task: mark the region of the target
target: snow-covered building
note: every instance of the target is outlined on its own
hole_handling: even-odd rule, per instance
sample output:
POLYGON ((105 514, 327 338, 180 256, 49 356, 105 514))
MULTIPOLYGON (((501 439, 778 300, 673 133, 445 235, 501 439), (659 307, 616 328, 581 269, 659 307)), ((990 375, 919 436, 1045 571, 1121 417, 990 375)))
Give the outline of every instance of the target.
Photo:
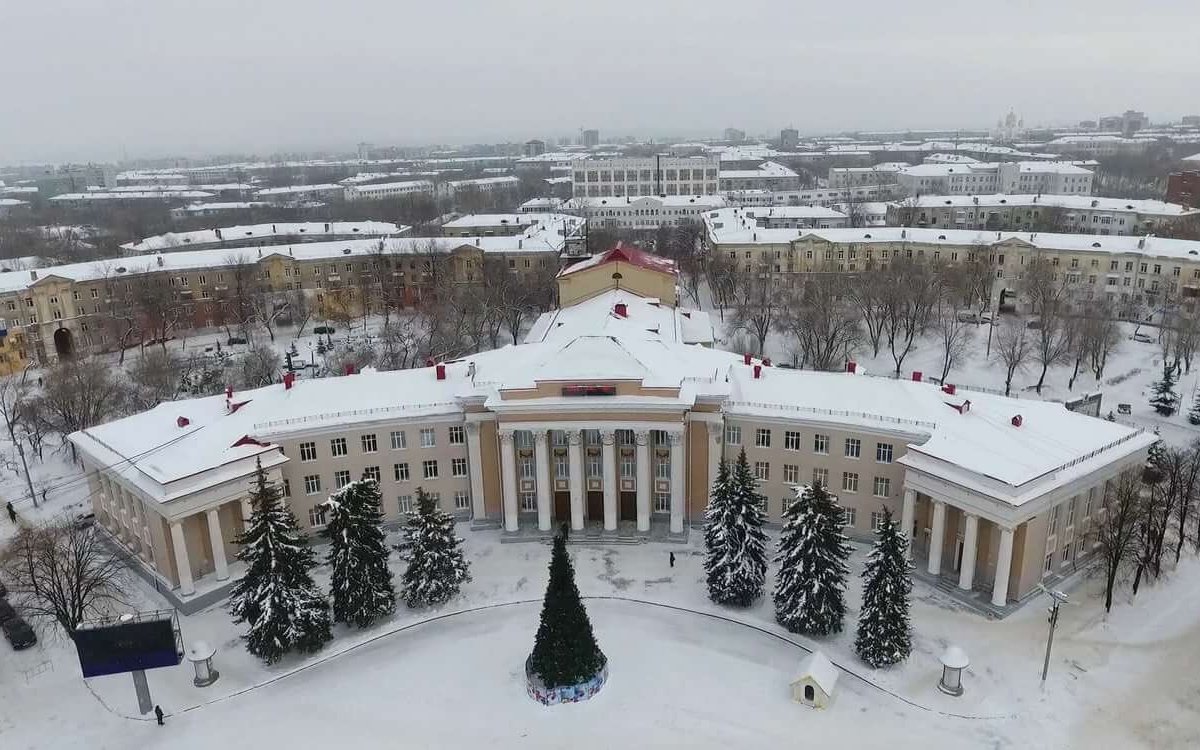
POLYGON ((200 190, 186 189, 157 189, 149 191, 138 191, 90 190, 83 192, 62 193, 47 199, 53 204, 79 208, 80 207, 121 204, 133 204, 150 202, 176 204, 184 202, 201 201, 216 197, 215 194, 200 190))
MULTIPOLYGON (((835 209, 818 206, 774 206, 761 208, 743 208, 740 213, 749 221, 753 221, 757 227, 767 229, 832 228, 848 227, 848 217, 843 213, 835 209)), ((724 214, 732 217, 733 211, 728 211, 724 214)))
MULTIPOLYGON (((379 481, 389 522, 411 509, 417 487, 430 491, 446 511, 516 538, 548 537, 558 524, 616 538, 683 538, 690 526, 700 526, 718 461, 745 451, 767 501, 765 512, 777 523, 796 485, 818 480, 838 491, 849 534, 866 537, 881 520, 883 506, 894 510, 922 568, 966 591, 980 590, 999 614, 1034 591, 1045 574, 1067 570, 1093 553, 1088 528, 1101 518, 1111 486, 1123 472, 1139 472, 1154 435, 1066 410, 1061 404, 958 391, 926 382, 780 369, 760 360, 691 342, 697 333, 656 294, 638 288, 638 274, 614 276, 616 264, 637 265, 614 252, 567 276, 597 276, 596 292, 540 319, 523 343, 410 370, 281 383, 251 391, 178 401, 70 435, 87 473, 97 519, 187 610, 233 577, 234 539, 248 515, 246 492, 257 460, 277 483, 303 526, 316 531, 326 523, 321 504, 332 490, 363 476, 379 481)), ((660 258, 648 279, 673 275, 671 263, 660 258)))
POLYGON ((1022 161, 1017 162, 929 163, 903 168, 897 174, 898 185, 909 194, 974 194, 997 193, 1091 195, 1094 172, 1069 162, 1053 161, 1022 161))
POLYGON ((1151 234, 1180 220, 1193 221, 1200 220, 1200 210, 1174 203, 1144 199, 1101 198, 1084 195, 1020 194, 1014 195, 1001 193, 974 195, 922 195, 888 205, 888 223, 898 226, 934 227, 960 229, 1047 230, 1103 235, 1151 234))
POLYGON ((719 159, 715 156, 672 156, 661 155, 653 157, 590 158, 571 163, 573 187, 572 195, 576 197, 710 195, 718 192, 719 159))
POLYGON ((911 165, 904 162, 885 162, 869 167, 834 167, 829 169, 827 181, 828 187, 834 189, 850 187, 882 185, 897 183, 899 172, 911 165))
POLYGON ((592 228, 618 228, 640 230, 652 230, 664 225, 670 226, 693 222, 700 222, 704 212, 723 207, 727 204, 723 197, 716 195, 668 195, 664 196, 581 197, 571 199, 563 205, 563 210, 584 217, 592 228))
POLYGON ((728 169, 721 167, 719 179, 719 191, 723 194, 734 191, 753 190, 764 190, 774 192, 796 190, 800 190, 800 178, 795 171, 784 165, 771 161, 766 161, 754 167, 743 169, 728 169))
POLYGON ((257 247, 368 238, 397 237, 406 234, 412 227, 385 222, 365 221, 361 222, 283 222, 218 228, 185 232, 171 232, 120 245, 123 253, 136 255, 184 250, 223 248, 257 247))
POLYGON ((320 201, 338 199, 344 195, 342 186, 335 184, 312 184, 310 185, 294 185, 261 189, 255 192, 254 197, 260 200, 267 201, 278 204, 285 204, 306 201, 320 201))
POLYGON ((344 192, 344 199, 348 202, 385 200, 400 198, 405 198, 423 195, 431 197, 434 193, 434 183, 428 180, 407 180, 409 181, 346 185, 344 192))
POLYGON ((517 176, 502 176, 448 181, 437 184, 437 193, 449 199, 460 197, 465 193, 473 193, 490 196, 498 194, 511 194, 515 196, 519 190, 521 182, 517 176))

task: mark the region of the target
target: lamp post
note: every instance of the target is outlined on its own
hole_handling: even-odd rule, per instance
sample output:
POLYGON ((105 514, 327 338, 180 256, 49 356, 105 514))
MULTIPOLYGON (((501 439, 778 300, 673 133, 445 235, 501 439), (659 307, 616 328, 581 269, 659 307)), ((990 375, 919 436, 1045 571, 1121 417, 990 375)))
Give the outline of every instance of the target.
POLYGON ((1043 584, 1038 587, 1052 598, 1052 604, 1049 610, 1049 630, 1041 681, 1044 686, 1047 677, 1054 634, 1058 618, 1060 605, 1068 603, 1068 596, 1059 590, 1047 589, 1043 584))

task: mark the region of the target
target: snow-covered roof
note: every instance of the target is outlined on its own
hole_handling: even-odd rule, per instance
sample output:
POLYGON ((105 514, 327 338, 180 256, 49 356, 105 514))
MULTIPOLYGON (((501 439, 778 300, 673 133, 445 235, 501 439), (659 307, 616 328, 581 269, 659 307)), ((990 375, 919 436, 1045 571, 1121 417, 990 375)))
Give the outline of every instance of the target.
POLYGON ((505 176, 501 177, 491 177, 451 181, 446 183, 452 187, 457 188, 472 186, 489 186, 516 185, 520 183, 520 178, 513 176, 505 176))
POLYGON ((834 209, 818 206, 768 206, 766 207, 747 207, 742 210, 747 217, 758 219, 846 219, 845 214, 834 209))
POLYGON ((1132 199, 1106 198, 1083 195, 1031 194, 1000 194, 973 195, 923 195, 907 200, 902 204, 892 204, 920 208, 957 207, 1040 206, 1064 208, 1073 210, 1130 211, 1142 214, 1169 217, 1178 217, 1188 215, 1200 215, 1200 210, 1181 205, 1153 199, 1132 199))
POLYGON ((401 191, 408 190, 431 190, 434 184, 427 180, 411 180, 409 181, 363 184, 350 186, 351 189, 360 195, 375 193, 384 193, 397 190, 401 191))
POLYGON ((767 161, 754 168, 745 170, 735 170, 721 169, 718 176, 722 179, 772 178, 797 177, 797 172, 777 162, 767 161))
POLYGON ((59 194, 50 198, 49 201, 65 202, 88 201, 130 200, 151 200, 180 199, 199 200, 214 197, 212 193, 200 190, 182 189, 172 190, 138 191, 91 191, 59 194))
POLYGON ((315 192, 329 192, 342 190, 341 186, 334 184, 313 184, 311 185, 294 185, 260 189, 255 194, 259 196, 285 195, 292 194, 305 194, 315 192))
POLYGON ((650 270, 673 275, 677 273, 676 265, 674 261, 668 258, 644 251, 632 246, 619 243, 615 247, 605 252, 594 255, 587 259, 571 265, 563 269, 557 274, 559 278, 577 273, 606 263, 623 262, 650 270))
POLYGON ((1200 153, 1199 153, 1183 158, 1183 161, 1194 162, 1200 162, 1200 153))
POLYGON ((126 243, 121 246, 123 250, 133 253, 157 252, 191 246, 201 246, 258 239, 263 245, 286 241, 290 237, 319 235, 377 237, 398 235, 409 228, 386 222, 364 221, 360 222, 285 222, 226 227, 185 232, 171 232, 146 238, 137 242, 126 243))
POLYGON ((685 208, 690 207, 703 209, 723 207, 728 203, 723 196, 715 195, 661 195, 655 196, 579 197, 572 198, 563 205, 567 210, 594 209, 617 207, 655 206, 669 208, 685 208))
POLYGON ((0 207, 15 207, 29 204, 26 201, 10 198, 0 198, 0 207))
POLYGON ((514 214, 472 214, 459 217, 444 224, 442 228, 453 229, 463 229, 505 226, 528 227, 528 226, 558 224, 575 228, 582 225, 583 221, 578 217, 568 214, 545 212, 546 213, 527 212, 514 214))
POLYGON ((233 202, 194 203, 182 207, 178 210, 190 213, 208 213, 224 211, 235 211, 266 207, 272 205, 268 203, 259 201, 237 201, 233 202))
POLYGON ((814 651, 802 660, 793 679, 793 684, 799 681, 807 679, 812 681, 828 696, 833 694, 840 672, 821 651, 814 651))
POLYGON ((711 345, 714 340, 714 329, 708 312, 682 309, 662 304, 657 299, 644 297, 628 291, 615 289, 606 291, 569 306, 544 313, 536 320, 524 339, 525 343, 561 340, 585 334, 598 334, 626 337, 658 338, 674 343, 711 345), (619 314, 619 305, 624 305, 625 315, 619 314))

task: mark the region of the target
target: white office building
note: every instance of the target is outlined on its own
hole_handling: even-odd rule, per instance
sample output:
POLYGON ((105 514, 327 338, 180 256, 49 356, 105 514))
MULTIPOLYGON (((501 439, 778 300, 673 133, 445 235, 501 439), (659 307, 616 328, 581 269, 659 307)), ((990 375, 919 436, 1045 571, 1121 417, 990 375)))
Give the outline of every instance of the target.
POLYGON ((1094 174, 1092 171, 1068 162, 1022 162, 987 163, 983 162, 962 164, 948 163, 922 164, 904 168, 896 174, 899 187, 909 194, 966 195, 1001 193, 1076 195, 1091 195, 1094 174))
POLYGON ((562 210, 586 218, 590 227, 595 227, 652 230, 664 225, 679 225, 690 221, 701 222, 705 212, 726 206, 726 201, 723 197, 715 195, 663 196, 586 197, 574 198, 564 204, 562 210))
POLYGON ((606 159, 588 159, 572 163, 573 195, 577 197, 597 197, 701 195, 715 195, 718 191, 719 158, 712 156, 693 156, 683 157, 659 155, 654 157, 625 157, 606 159))

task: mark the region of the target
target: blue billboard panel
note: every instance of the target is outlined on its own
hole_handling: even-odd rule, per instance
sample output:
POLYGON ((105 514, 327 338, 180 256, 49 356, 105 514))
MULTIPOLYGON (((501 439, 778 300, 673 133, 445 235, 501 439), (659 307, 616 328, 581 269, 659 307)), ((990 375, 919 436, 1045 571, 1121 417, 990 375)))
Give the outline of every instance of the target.
POLYGON ((85 678, 179 665, 182 659, 182 652, 178 645, 173 619, 168 618, 125 622, 93 627, 85 627, 74 632, 74 638, 83 674, 85 678))

